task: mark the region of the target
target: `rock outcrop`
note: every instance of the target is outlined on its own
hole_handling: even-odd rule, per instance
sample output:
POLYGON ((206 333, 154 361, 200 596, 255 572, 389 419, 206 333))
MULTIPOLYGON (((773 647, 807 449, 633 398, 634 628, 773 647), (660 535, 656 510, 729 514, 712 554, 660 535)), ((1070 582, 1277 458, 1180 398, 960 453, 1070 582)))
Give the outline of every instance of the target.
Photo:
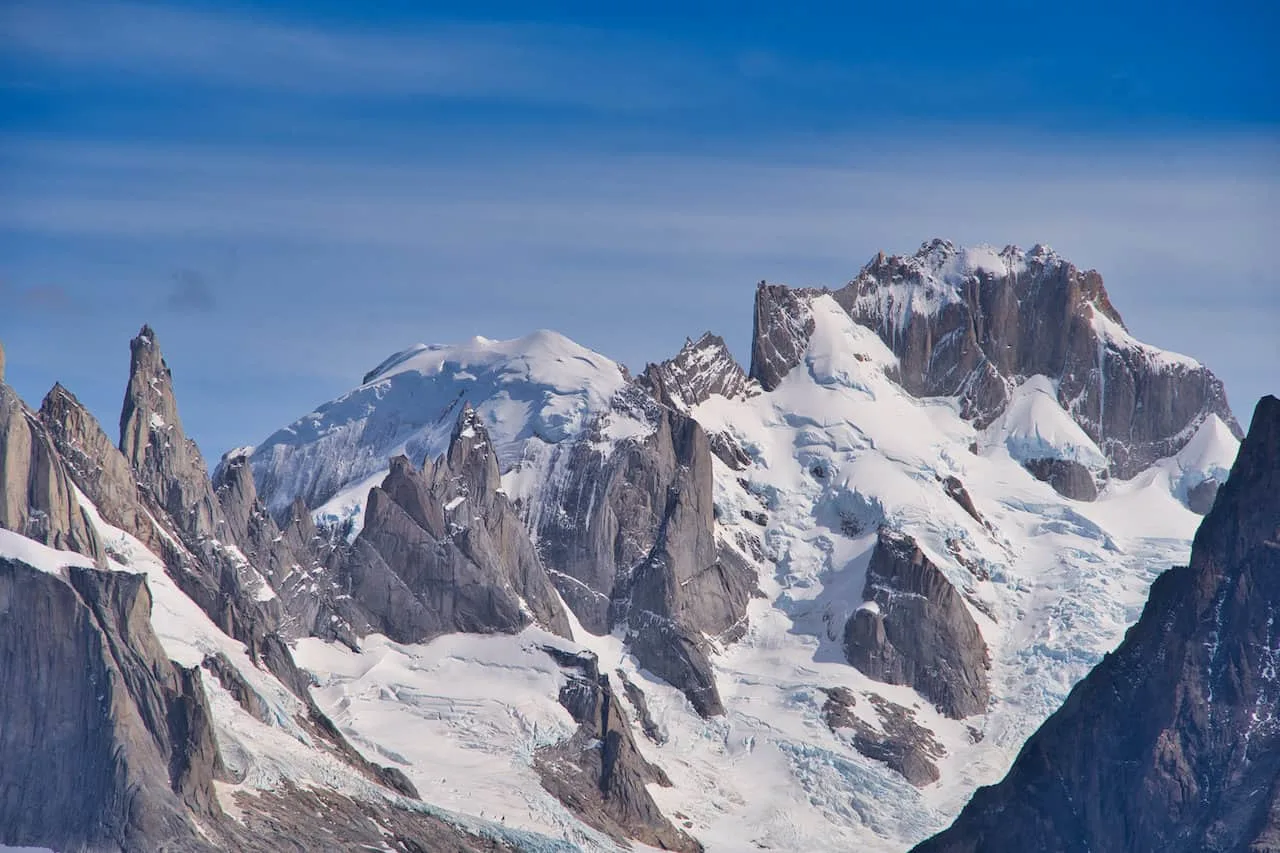
POLYGON ((328 564, 333 550, 328 539, 319 533, 305 505, 295 500, 281 527, 258 498, 247 454, 232 451, 222 459, 213 476, 213 485, 229 537, 251 564, 256 567, 279 597, 283 612, 279 631, 287 637, 315 636, 342 642, 354 649, 357 640, 338 603, 341 593, 333 579, 333 571, 328 564))
POLYGON ((623 842, 630 838, 663 850, 699 852, 703 846, 673 826, 656 806, 645 786, 652 783, 670 787, 666 774, 639 754, 627 718, 606 675, 599 672, 596 656, 589 652, 572 653, 546 646, 544 650, 568 673, 558 699, 580 725, 576 733, 566 741, 542 749, 535 755, 535 766, 545 787, 587 824, 623 842))
POLYGON ((642 666, 682 690, 704 717, 724 712, 710 665, 706 634, 732 641, 745 627, 745 608, 756 585, 753 570, 730 549, 720 547, 715 539, 711 448, 704 430, 690 417, 657 404, 633 386, 628 401, 652 426, 653 432, 641 440, 622 442, 608 455, 600 454, 591 435, 571 448, 562 462, 563 479, 557 479, 533 519, 544 563, 553 568, 552 579, 587 631, 603 635, 619 624, 626 625, 631 649, 642 666))
MULTIPOLYGON (((639 385, 649 391, 657 401, 674 410, 686 414, 694 407, 717 395, 730 399, 745 399, 761 393, 760 385, 748 377, 730 353, 722 338, 707 332, 696 341, 689 340, 674 358, 658 363, 650 363, 637 379, 639 385)), ((711 451, 734 470, 743 470, 751 464, 750 457, 729 432, 715 432, 708 435, 711 451)))
POLYGON ((1212 508, 1221 484, 1216 478, 1210 477, 1191 487, 1187 493, 1187 505, 1189 509, 1199 515, 1207 515, 1212 508))
POLYGON ((950 717, 959 718, 985 712, 990 695, 988 679, 989 653, 980 631, 959 593, 909 536, 882 527, 868 566, 863 603, 847 621, 843 635, 848 662, 869 676, 885 683, 910 685, 950 717))
POLYGON ((749 376, 756 381, 767 391, 774 390, 789 371, 801 361, 814 327, 814 322, 808 308, 808 299, 818 291, 787 288, 782 285, 769 285, 762 281, 758 286, 755 297, 752 354, 749 376))
POLYGON ((1195 538, 1189 566, 1169 569, 1153 583, 1144 613, 1115 652, 1106 656, 1027 742, 1003 782, 977 792, 952 827, 916 848, 919 853, 1031 849, 1050 851, 1267 851, 1280 849, 1280 685, 1276 667, 1280 646, 1280 457, 1280 400, 1267 396, 1258 405, 1236 461, 1195 538))
POLYGON ((858 700, 848 688, 838 687, 825 690, 827 697, 823 707, 824 719, 833 732, 848 730, 852 745, 864 756, 883 763, 917 787, 927 786, 941 778, 935 761, 946 754, 945 748, 937 741, 932 732, 917 722, 914 711, 887 700, 875 693, 864 694, 864 698, 874 711, 878 727, 863 720, 852 711, 858 700))
POLYGON ((402 642, 420 642, 446 632, 516 632, 534 622, 562 636, 570 636, 569 624, 546 572, 523 525, 501 489, 496 457, 486 430, 471 407, 464 407, 456 422, 447 454, 417 471, 403 455, 392 460, 390 472, 381 485, 370 491, 363 528, 352 547, 339 554, 336 583, 349 594, 346 617, 360 634, 376 630, 402 642))
POLYGON ((1038 479, 1049 484, 1057 492, 1067 498, 1082 501, 1092 501, 1097 498, 1098 492, 1092 473, 1081 463, 1068 459, 1044 458, 1025 461, 1022 466, 1038 479))
MULTIPOLYGON (((1005 409, 1012 387, 1025 378, 1044 374, 1056 383, 1058 401, 1108 458, 1112 475, 1128 479, 1158 459, 1175 455, 1209 416, 1216 414, 1239 436, 1221 381, 1195 361, 1151 348, 1131 338, 1096 271, 1082 271, 1047 248, 961 249, 944 240, 933 240, 910 257, 877 255, 846 287, 829 293, 855 321, 876 331, 900 360, 894 378, 913 395, 957 397, 963 415, 982 429, 1005 409)), ((806 304, 818 291, 762 285, 757 292, 751 376, 770 390, 801 360, 812 325, 806 304)))
POLYGON ((730 399, 742 399, 759 393, 760 389, 746 374, 730 353, 722 338, 706 331, 696 342, 688 338, 676 357, 660 363, 649 363, 637 381, 666 406, 685 413, 714 395, 720 395, 730 399))
POLYGON ((0 526, 55 548, 74 551, 100 559, 103 555, 102 548, 75 494, 74 486, 45 427, 9 386, 0 381, 0 526))
POLYGON ((69 850, 216 850, 202 838, 194 822, 220 816, 212 782, 222 771, 199 673, 176 666, 165 657, 150 626, 150 597, 142 576, 69 567, 66 580, 14 560, 0 560, 0 719, 0 844, 46 846, 69 850))

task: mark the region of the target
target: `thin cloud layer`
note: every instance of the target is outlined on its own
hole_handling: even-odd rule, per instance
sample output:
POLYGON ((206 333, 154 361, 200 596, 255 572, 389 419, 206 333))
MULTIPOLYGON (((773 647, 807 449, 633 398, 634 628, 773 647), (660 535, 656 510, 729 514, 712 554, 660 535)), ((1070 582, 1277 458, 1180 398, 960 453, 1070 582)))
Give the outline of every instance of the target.
POLYGON ((181 313, 210 313, 216 309, 216 299, 213 290, 203 274, 193 269, 181 269, 173 274, 172 286, 165 299, 165 306, 168 310, 181 313))

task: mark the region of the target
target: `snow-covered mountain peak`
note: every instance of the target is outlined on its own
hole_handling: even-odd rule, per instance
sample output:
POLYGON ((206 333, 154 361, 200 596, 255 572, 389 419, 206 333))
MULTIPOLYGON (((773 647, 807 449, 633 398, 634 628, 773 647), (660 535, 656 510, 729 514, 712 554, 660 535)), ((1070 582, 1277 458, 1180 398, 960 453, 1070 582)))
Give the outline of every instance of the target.
POLYGON ((609 397, 626 381, 621 366, 552 330, 538 330, 525 336, 508 340, 496 340, 477 335, 462 344, 419 344, 394 354, 365 376, 362 385, 383 381, 410 371, 430 377, 451 370, 495 374, 504 383, 526 381, 564 391, 581 388, 585 384, 599 386, 602 394, 609 397))
POLYGON ((914 397, 956 399, 963 417, 985 430, 1008 409, 1013 391, 1032 377, 1043 376, 1053 383, 1058 405, 1105 457, 1109 474, 1129 479, 1159 460, 1175 455, 1208 415, 1216 415, 1236 437, 1240 434, 1220 380, 1195 360, 1142 343, 1130 335, 1096 271, 1080 269, 1041 243, 1026 252, 1015 246, 960 246, 935 238, 910 256, 878 254, 847 286, 835 291, 796 289, 764 284, 757 290, 751 376, 769 391, 802 362, 813 330, 812 303, 828 293, 855 323, 874 331, 899 360, 894 379, 914 397))
POLYGON ((406 454, 418 464, 445 451, 462 406, 471 405, 488 432, 504 472, 523 459, 529 440, 551 445, 582 433, 597 417, 611 412, 614 398, 629 382, 623 367, 554 331, 542 330, 509 341, 477 337, 456 345, 416 345, 393 355, 364 377, 361 385, 273 434, 254 449, 252 459, 260 494, 273 514, 282 514, 296 497, 338 519, 357 513, 369 488, 380 479, 391 456, 406 454))
POLYGON ((947 239, 935 238, 922 244, 913 255, 886 255, 883 251, 865 265, 853 282, 875 285, 880 290, 895 286, 931 288, 938 291, 942 304, 961 299, 961 289, 966 283, 979 277, 994 278, 1016 277, 1035 267, 1041 269, 1069 265, 1068 261, 1044 244, 1037 244, 1028 252, 1013 244, 1000 248, 984 243, 968 246, 958 245, 947 239))
MULTIPOLYGON (((954 286, 961 284, 971 276, 982 274, 1001 277, 1026 271, 1026 253, 1016 246, 1008 245, 1002 249, 986 244, 979 244, 971 247, 957 246, 950 241, 936 238, 922 245, 912 258, 903 260, 905 264, 917 268, 922 275, 954 286)), ((1043 263, 1059 260, 1052 250, 1047 250, 1036 258, 1043 263)))

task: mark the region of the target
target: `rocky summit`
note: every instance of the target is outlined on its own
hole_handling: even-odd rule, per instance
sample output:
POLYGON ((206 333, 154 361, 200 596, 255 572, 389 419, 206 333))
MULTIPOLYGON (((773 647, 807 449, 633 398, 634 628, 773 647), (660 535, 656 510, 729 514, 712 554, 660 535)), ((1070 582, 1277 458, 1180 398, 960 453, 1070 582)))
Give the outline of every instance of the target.
POLYGON ((877 255, 839 290, 758 285, 748 368, 710 331, 637 373, 554 332, 407 347, 352 378, 352 388, 209 468, 179 416, 180 365, 166 362, 156 330, 145 325, 120 357, 125 394, 116 436, 60 383, 33 409, 0 381, 0 846, 76 851, 195 850, 595 851, 600 850, 1273 850, 1277 842, 1273 598, 1280 505, 1280 402, 1264 399, 1243 442, 1220 381, 1197 361, 1135 340, 1095 271, 1081 270, 1046 247, 963 247, 933 239, 909 255, 877 255))

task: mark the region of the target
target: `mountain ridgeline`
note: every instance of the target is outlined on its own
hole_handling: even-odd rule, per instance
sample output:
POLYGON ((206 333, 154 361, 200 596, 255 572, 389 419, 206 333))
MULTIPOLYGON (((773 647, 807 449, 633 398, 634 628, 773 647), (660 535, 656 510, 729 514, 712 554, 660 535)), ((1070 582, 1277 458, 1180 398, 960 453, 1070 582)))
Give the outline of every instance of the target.
MULTIPOLYGON (((1025 701, 1009 673, 1056 665, 1046 684, 1081 677, 1080 658, 1061 653, 1058 622, 1043 631, 1029 658, 1009 638, 1014 625, 1052 617, 1093 630, 1107 606, 1086 584, 1040 590, 1034 584, 1054 571, 1122 574, 1169 545, 1168 525, 1119 541, 1104 529, 1113 484, 1127 481, 1175 521, 1206 513, 1189 565, 1160 575, 1140 621, 1026 745, 1003 784, 980 790, 954 825, 920 850, 1039 849, 1037 839, 1060 838, 1058 850, 1279 850, 1271 576, 1280 570, 1280 402, 1264 399, 1228 477, 1239 433, 1219 379, 1198 363, 1133 340, 1095 272, 1081 271, 1046 248, 962 249, 936 239, 909 257, 878 256, 838 291, 759 286, 749 371, 709 332, 638 375, 554 333, 406 349, 382 362, 352 390, 250 447, 226 453, 212 475, 180 419, 172 375, 149 326, 133 339, 117 440, 60 384, 33 411, 0 379, 0 528, 18 535, 0 543, 0 844, 75 850, 570 850, 640 842, 667 850, 703 850, 702 832, 739 806, 769 816, 751 841, 761 848, 807 843, 785 808, 758 810, 709 769, 683 753, 703 748, 767 772, 789 767, 801 800, 852 837, 917 841, 940 826, 929 788, 952 783, 944 759, 1014 727, 998 714, 1025 701), (527 688, 505 657, 484 677, 485 696, 466 697, 463 720, 496 705, 527 739, 511 750, 536 780, 524 799, 551 839, 429 807, 438 773, 379 743, 351 706, 375 694, 399 708, 418 698, 405 681, 343 694, 298 663, 320 646, 359 661, 370 647, 420 648, 457 634, 514 642, 556 686, 544 718, 505 692, 527 688), (772 700, 803 721, 774 726, 760 709, 772 700), (290 777, 294 759, 315 768, 310 782, 290 777)), ((491 721, 464 738, 472 749, 506 730, 491 721)), ((1116 640, 1099 628, 1080 640, 1107 648, 1116 640)))

